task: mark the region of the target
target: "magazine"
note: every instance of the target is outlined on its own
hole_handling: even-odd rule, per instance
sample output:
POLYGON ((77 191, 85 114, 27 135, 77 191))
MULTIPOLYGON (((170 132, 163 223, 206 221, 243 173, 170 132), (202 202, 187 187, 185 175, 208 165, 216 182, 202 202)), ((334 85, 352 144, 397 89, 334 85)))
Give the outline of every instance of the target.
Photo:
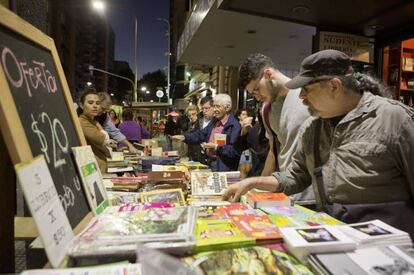
POLYGON ((164 202, 169 203, 176 206, 184 206, 185 202, 183 194, 182 189, 166 189, 164 190, 157 190, 146 192, 142 192, 141 195, 141 202, 164 202))

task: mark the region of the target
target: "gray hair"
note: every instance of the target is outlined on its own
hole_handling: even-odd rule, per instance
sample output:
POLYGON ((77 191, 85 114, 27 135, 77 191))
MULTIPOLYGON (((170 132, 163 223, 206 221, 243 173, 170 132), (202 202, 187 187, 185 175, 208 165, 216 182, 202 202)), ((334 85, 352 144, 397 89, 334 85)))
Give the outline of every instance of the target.
POLYGON ((232 105, 232 101, 231 97, 227 94, 222 93, 214 96, 213 101, 215 102, 219 102, 223 104, 230 109, 231 109, 232 105))

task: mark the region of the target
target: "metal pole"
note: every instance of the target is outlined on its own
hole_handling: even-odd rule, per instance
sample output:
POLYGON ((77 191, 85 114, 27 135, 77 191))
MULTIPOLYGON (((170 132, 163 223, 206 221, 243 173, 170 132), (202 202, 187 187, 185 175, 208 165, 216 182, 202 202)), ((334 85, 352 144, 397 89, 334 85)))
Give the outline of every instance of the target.
POLYGON ((135 18, 135 35, 134 42, 135 40, 134 50, 135 54, 134 58, 135 66, 134 87, 134 101, 137 102, 138 102, 137 82, 138 78, 138 21, 136 15, 135 18))
POLYGON ((167 96, 167 103, 171 104, 170 101, 170 58, 171 54, 170 49, 170 24, 168 20, 164 18, 157 18, 157 20, 162 21, 166 23, 168 27, 168 30, 166 34, 168 38, 168 43, 167 62, 167 88, 166 92, 167 96))
POLYGON ((135 89, 135 83, 130 79, 120 75, 112 73, 102 69, 95 68, 94 66, 90 65, 89 66, 89 70, 92 71, 96 71, 100 72, 116 77, 123 79, 131 83, 133 89, 135 89))

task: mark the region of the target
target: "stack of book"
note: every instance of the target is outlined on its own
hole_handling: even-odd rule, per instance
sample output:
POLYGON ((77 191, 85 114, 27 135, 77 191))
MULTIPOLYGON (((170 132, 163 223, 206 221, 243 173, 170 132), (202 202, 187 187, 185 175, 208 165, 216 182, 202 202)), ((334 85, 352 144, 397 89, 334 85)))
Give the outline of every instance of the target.
POLYGON ((106 187, 114 191, 123 191, 127 192, 130 191, 135 192, 137 191, 139 186, 144 185, 147 181, 147 175, 143 174, 137 174, 137 176, 133 177, 129 176, 117 177, 113 177, 109 180, 112 185, 106 187))
POLYGON ((156 171, 154 172, 148 172, 147 176, 147 180, 146 184, 139 189, 140 192, 147 191, 163 189, 170 189, 181 188, 184 193, 187 193, 188 189, 188 184, 189 180, 187 178, 185 173, 180 171, 156 171))
POLYGON ((134 171, 133 167, 130 164, 128 160, 122 159, 107 159, 107 173, 119 173, 130 172, 134 171))
POLYGON ((397 246, 387 246, 383 247, 359 248, 352 252, 329 253, 319 254, 312 254, 309 258, 309 265, 316 274, 322 274, 326 275, 335 274, 403 274, 414 274, 414 259, 411 253, 405 248, 397 246))
POLYGON ((388 245, 395 245, 407 247, 412 247, 412 243, 408 233, 397 229, 379 220, 372 220, 372 221, 343 225, 304 227, 299 227, 281 228, 280 230, 285 242, 285 246, 290 252, 301 260, 305 262, 310 253, 345 252, 357 249, 386 247, 388 245))
POLYGON ((167 244, 171 242, 186 243, 194 240, 194 227, 196 219, 196 213, 194 207, 174 207, 172 208, 152 208, 139 211, 126 211, 108 214, 103 214, 93 218, 86 228, 76 237, 69 252, 70 256, 75 259, 84 259, 98 257, 102 257, 114 259, 124 259, 128 256, 135 256, 136 247, 138 242, 145 243, 154 242, 167 244))
POLYGON ((285 247, 297 258, 304 263, 306 263, 310 253, 318 253, 351 251, 356 249, 356 242, 336 227, 327 225, 328 226, 302 227, 292 227, 280 228, 280 231, 283 237, 285 243, 285 247))
POLYGON ((259 192, 249 192, 246 196, 247 203, 252 207, 255 208, 269 207, 278 206, 287 206, 291 205, 291 201, 290 198, 283 193, 279 193, 259 192))
POLYGON ((171 204, 175 206, 184 206, 185 204, 185 200, 183 194, 182 189, 165 189, 163 190, 155 190, 147 192, 142 192, 141 195, 141 202, 148 202, 152 203, 157 202, 162 202, 171 204))
POLYGON ((210 167, 207 165, 203 164, 199 162, 192 161, 189 161, 185 162, 180 162, 179 165, 184 167, 188 169, 188 171, 211 171, 210 167))
POLYGON ((350 237, 357 243, 358 247, 384 246, 389 245, 397 245, 406 246, 412 244, 411 239, 408 233, 395 228, 379 220, 372 220, 372 221, 350 224, 339 226, 337 227, 342 231, 350 237))
POLYGON ((176 159, 172 157, 140 157, 138 161, 138 171, 147 172, 153 171, 152 170, 152 166, 153 164, 158 165, 175 165, 176 163, 176 159))

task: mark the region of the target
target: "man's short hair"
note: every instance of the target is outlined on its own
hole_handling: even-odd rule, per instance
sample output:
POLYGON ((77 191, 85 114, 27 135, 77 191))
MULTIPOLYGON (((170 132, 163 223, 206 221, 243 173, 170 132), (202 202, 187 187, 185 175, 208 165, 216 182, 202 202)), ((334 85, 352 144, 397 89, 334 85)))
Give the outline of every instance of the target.
POLYGON ((272 60, 267 56, 260 53, 255 53, 250 55, 246 58, 242 64, 239 69, 239 81, 238 85, 241 90, 245 90, 245 88, 251 81, 259 78, 262 74, 265 68, 272 68, 276 69, 276 67, 272 60))
POLYGON ((213 105, 213 98, 210 96, 206 96, 204 97, 200 100, 200 104, 201 106, 207 103, 208 101, 212 107, 213 105))

